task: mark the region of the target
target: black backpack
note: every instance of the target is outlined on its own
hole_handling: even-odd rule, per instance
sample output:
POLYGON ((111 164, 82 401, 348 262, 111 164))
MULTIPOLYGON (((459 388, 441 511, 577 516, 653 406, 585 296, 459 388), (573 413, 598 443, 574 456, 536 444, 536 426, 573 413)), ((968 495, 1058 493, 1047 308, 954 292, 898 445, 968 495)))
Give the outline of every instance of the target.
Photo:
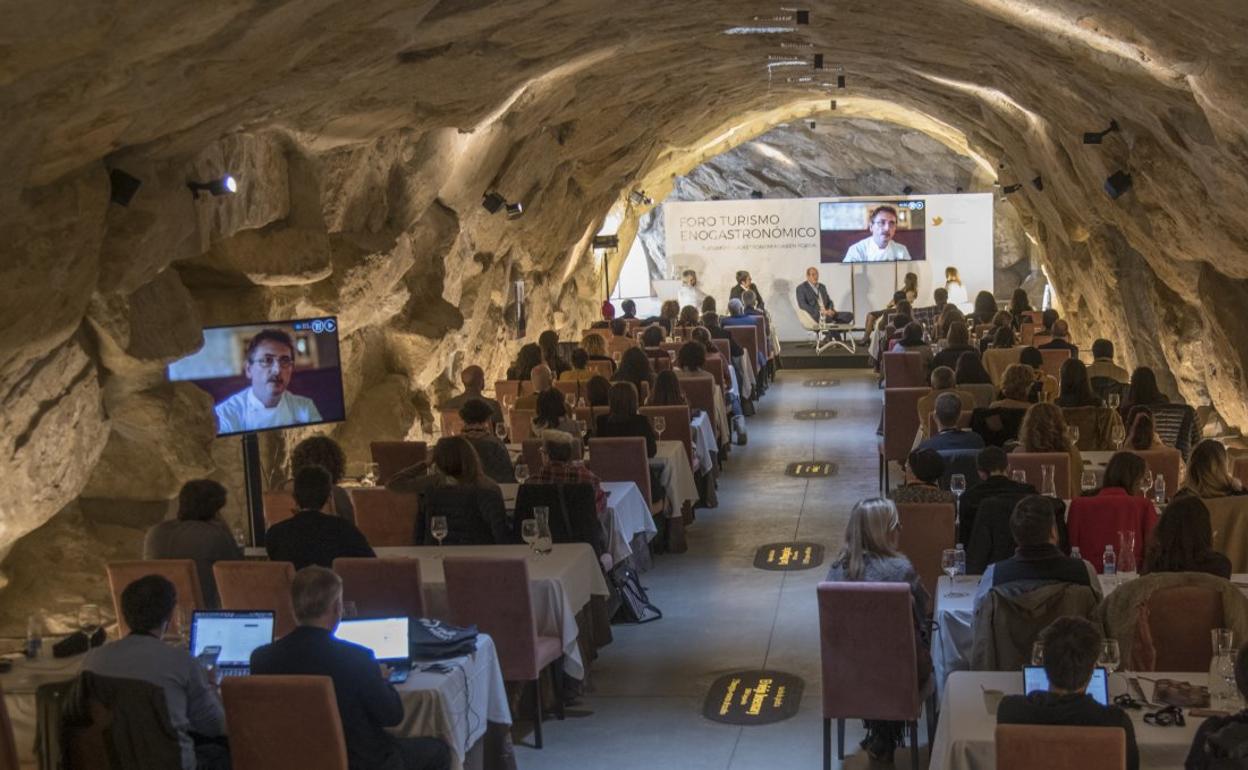
POLYGON ((1205 766, 1210 770, 1243 770, 1248 767, 1248 717, 1238 715, 1216 730, 1209 733, 1206 737, 1204 751, 1208 761, 1205 766))

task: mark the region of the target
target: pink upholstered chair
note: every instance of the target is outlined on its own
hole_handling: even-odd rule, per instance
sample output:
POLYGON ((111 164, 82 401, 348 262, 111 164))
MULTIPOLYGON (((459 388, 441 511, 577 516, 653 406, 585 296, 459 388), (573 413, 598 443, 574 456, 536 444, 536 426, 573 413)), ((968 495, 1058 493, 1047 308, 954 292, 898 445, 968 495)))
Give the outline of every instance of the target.
POLYGON ((277 523, 293 517, 298 510, 298 506, 291 491, 271 490, 263 493, 262 499, 264 520, 266 529, 270 528, 277 523))
POLYGON ((1063 452, 1038 452, 1030 453, 1017 450, 1007 455, 1008 472, 1012 473, 1015 469, 1023 470, 1026 474, 1027 483, 1031 484, 1040 490, 1043 476, 1043 465, 1053 465, 1056 497, 1068 501, 1071 497, 1071 484, 1072 474, 1070 454, 1063 452))
POLYGON ((731 361, 731 342, 727 339, 718 338, 712 339, 712 343, 717 349, 720 356, 726 361, 731 361))
POLYGON ((660 416, 664 418, 664 431, 657 437, 661 440, 680 441, 685 448, 692 467, 694 460, 690 407, 683 405, 673 405, 671 406, 644 406, 639 409, 639 413, 651 419, 660 416))
POLYGON ((922 712, 925 697, 929 696, 927 719, 929 746, 933 737, 934 689, 930 680, 920 687, 917 661, 913 601, 909 585, 905 583, 821 582, 817 589, 819 611, 822 670, 823 730, 823 767, 827 770, 831 768, 831 720, 837 720, 837 757, 844 759, 844 723, 846 719, 864 719, 909 722, 913 768, 918 769, 917 721, 922 712))
POLYGON ((884 390, 883 417, 883 435, 879 443, 880 477, 881 490, 885 492, 889 489, 888 468, 888 461, 904 462, 909 454, 919 427, 917 411, 918 401, 930 391, 930 387, 915 387, 895 388, 889 387, 884 390))
POLYGON ((758 370, 758 352, 761 348, 757 326, 726 326, 725 329, 744 351, 748 365, 755 374, 758 370))
POLYGON ((659 372, 672 369, 673 365, 672 363, 673 359, 669 356, 655 356, 650 359, 651 366, 656 374, 659 372))
POLYGON ((327 676, 286 675, 282 676, 254 676, 228 677, 221 682, 221 692, 229 727, 231 765, 234 770, 348 770, 345 739, 332 680, 327 676), (297 736, 297 740, 277 740, 275 736, 297 736))
POLYGON ((613 375, 615 370, 612 362, 600 360, 590 360, 586 366, 597 375, 610 379, 613 375))
POLYGON ((420 560, 411 558, 360 558, 342 557, 334 560, 333 569, 343 581, 343 600, 354 602, 360 617, 401 617, 416 618, 424 616, 420 560))
POLYGON ((915 352, 884 352, 882 360, 882 368, 886 388, 899 388, 920 387, 927 384, 927 379, 925 375, 922 354, 915 352))
POLYGON ((1045 373, 1060 381, 1060 369, 1062 364, 1071 357, 1072 350, 1059 348, 1057 349, 1043 349, 1039 351, 1042 356, 1042 368, 1045 373))
POLYGON ((584 388, 584 382, 577 380, 563 380, 554 382, 554 387, 566 397, 571 396, 574 402, 578 396, 582 395, 584 388))
POLYGON ((1233 476, 1248 486, 1248 456, 1234 458, 1233 465, 1233 476))
POLYGON ((289 562, 257 561, 218 561, 212 566, 220 597, 222 609, 239 610, 272 610, 275 614, 274 637, 284 636, 296 626, 291 595, 291 585, 295 572, 293 564, 289 562))
MULTIPOLYGON (((715 383, 711 380, 692 378, 680 378, 679 384, 689 406, 693 408, 700 409, 708 415, 713 425, 715 425, 714 393, 715 383)), ((727 441, 729 437, 717 435, 716 439, 722 443, 727 441)))
MULTIPOLYGON (((644 500, 651 501, 651 490, 648 459, 646 453, 645 439, 640 437, 627 437, 625 438, 594 438, 589 441, 589 458, 588 467, 603 481, 630 481, 636 484, 644 500)), ((665 500, 650 503, 651 513, 657 515, 665 511, 665 500)))
POLYGON ((638 346, 636 341, 631 337, 626 336, 622 337, 617 337, 609 336, 606 340, 608 355, 621 354, 634 347, 638 346))
POLYGON ((1155 477, 1159 474, 1165 477, 1166 483, 1166 492, 1168 497, 1173 497, 1181 481, 1180 472, 1182 456, 1179 450, 1169 447, 1161 449, 1143 450, 1128 450, 1142 458, 1155 477))
POLYGON ((512 443, 521 443, 530 437, 532 430, 532 421, 536 413, 536 410, 512 408, 510 414, 510 433, 509 438, 512 443))
POLYGON ((1043 331, 1043 327, 1037 329, 1034 335, 1033 334, 1032 346, 1039 348, 1039 346, 1047 344, 1053 340, 1053 337, 1051 333, 1043 331))
MULTIPOLYGON (((189 559, 171 559, 167 560, 143 560, 112 562, 105 565, 113 599, 120 636, 125 637, 130 631, 121 609, 121 594, 129 584, 142 577, 154 574, 161 575, 173 583, 177 596, 177 606, 189 623, 192 610, 205 608, 203 596, 194 561, 189 559)), ((179 613, 175 613, 170 630, 177 630, 177 619, 179 613)), ((189 633, 189 629, 182 629, 189 633)))
POLYGON ((1098 727, 1000 724, 995 730, 996 768, 1008 770, 1126 770, 1125 730, 1118 727, 1098 727))
MULTIPOLYGON (((1181 586, 1157 590, 1149 598, 1141 613, 1147 624, 1147 637, 1151 642, 1152 666, 1141 670, 1164 671, 1208 671, 1212 656, 1211 629, 1225 627, 1222 597, 1212 589, 1200 586, 1181 586)), ((1145 650, 1145 658, 1150 656, 1145 650)))
POLYGON ((954 533, 955 511, 952 503, 913 503, 896 505, 901 526, 898 549, 908 557, 919 576, 920 580, 930 596, 936 596, 937 580, 942 573, 941 562, 942 550, 954 547, 954 533))
POLYGON ((447 436, 458 435, 463 429, 464 423, 457 409, 440 411, 440 416, 442 435, 447 436))
POLYGON ((375 441, 370 443, 370 451, 372 459, 378 466, 378 483, 384 485, 396 473, 426 460, 427 456, 427 446, 425 442, 394 441, 375 441))
POLYGON ((352 488, 348 491, 354 510, 355 524, 372 547, 416 545, 415 535, 420 514, 417 495, 397 492, 381 487, 366 488, 352 488))
POLYGON ((1031 346, 1033 342, 1038 325, 1029 323, 1023 323, 1020 327, 1020 332, 1019 336, 1022 345, 1027 346, 1031 346))
POLYGON ((0 686, 0 770, 20 770, 16 742, 12 724, 4 698, 3 688, 0 686))
POLYGON ((532 683, 535 707, 533 716, 535 747, 542 748, 542 713, 540 677, 549 668, 557 702, 556 707, 559 718, 563 719, 562 690, 562 642, 560 638, 538 635, 531 602, 527 562, 522 558, 476 558, 446 557, 443 563, 451 623, 462 626, 475 625, 494 640, 504 681, 532 683))
POLYGON ((717 354, 708 354, 703 368, 707 371, 711 373, 715 380, 716 385, 721 388, 726 388, 729 382, 727 372, 727 359, 717 354))

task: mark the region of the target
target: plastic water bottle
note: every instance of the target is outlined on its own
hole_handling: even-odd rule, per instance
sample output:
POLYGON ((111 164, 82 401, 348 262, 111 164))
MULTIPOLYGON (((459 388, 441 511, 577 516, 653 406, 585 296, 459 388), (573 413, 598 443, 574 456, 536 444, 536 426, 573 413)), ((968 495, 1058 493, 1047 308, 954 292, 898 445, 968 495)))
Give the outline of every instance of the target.
POLYGON ((963 543, 957 543, 955 547, 955 564, 957 568, 957 575, 966 575, 966 555, 965 548, 963 543))
POLYGON ((1166 501, 1166 483, 1164 475, 1158 474, 1155 479, 1154 490, 1154 499, 1157 504, 1164 505, 1166 501))
POLYGON ((25 656, 29 659, 37 659, 40 655, 42 647, 43 620, 40 613, 29 615, 28 620, 26 633, 25 656))
POLYGON ((1106 545, 1103 557, 1103 575, 1107 577, 1112 577, 1116 576, 1117 566, 1117 559, 1112 545, 1106 545))
POLYGON ((1080 549, 1078 546, 1071 546, 1070 557, 1073 559, 1077 559, 1082 560, 1082 557, 1080 549))

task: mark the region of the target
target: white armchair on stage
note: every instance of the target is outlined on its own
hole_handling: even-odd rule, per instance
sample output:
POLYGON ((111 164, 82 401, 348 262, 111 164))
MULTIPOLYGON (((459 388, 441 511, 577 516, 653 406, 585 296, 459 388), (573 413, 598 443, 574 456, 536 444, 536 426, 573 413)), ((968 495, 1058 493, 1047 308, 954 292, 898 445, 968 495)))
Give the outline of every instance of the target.
POLYGON ((821 354, 826 350, 832 347, 839 347, 851 354, 856 353, 856 344, 853 339, 852 334, 853 324, 842 324, 830 323, 822 319, 817 321, 800 307, 795 294, 790 294, 790 303, 794 313, 805 330, 810 333, 816 354, 821 354), (831 332, 841 332, 841 339, 832 338, 827 336, 831 332))

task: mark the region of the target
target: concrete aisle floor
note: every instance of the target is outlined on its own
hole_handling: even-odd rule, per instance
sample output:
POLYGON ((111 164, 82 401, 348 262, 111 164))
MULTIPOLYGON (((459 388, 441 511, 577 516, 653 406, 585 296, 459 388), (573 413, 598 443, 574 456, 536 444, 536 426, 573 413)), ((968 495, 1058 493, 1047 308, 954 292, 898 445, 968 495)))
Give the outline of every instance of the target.
MULTIPOLYGON (((820 768, 821 740, 819 637, 815 590, 842 541, 845 521, 854 502, 877 492, 876 428, 882 400, 873 375, 862 370, 782 371, 748 422, 748 446, 734 447, 720 486, 718 509, 698 511, 686 554, 661 556, 641 579, 664 618, 642 626, 613 626, 614 642, 602 650, 592 669, 592 690, 563 722, 546 721, 544 750, 517 745, 517 761, 524 770, 657 770, 746 770, 750 768, 820 768), (724 672, 765 668, 799 675, 806 683, 798 715, 768 726, 741 727, 714 723, 700 714, 710 684, 724 672), (751 566, 758 545, 796 539, 821 542, 828 550, 822 567, 798 572, 767 572, 751 566), (789 462, 829 460, 840 468, 832 478, 804 480, 783 475, 789 462), (837 410, 835 420, 797 421, 793 412, 815 408, 837 410), (838 379, 836 387, 804 387, 805 380, 838 379)), ((864 768, 872 765, 857 745, 862 736, 861 721, 847 723, 847 768, 864 768)), ((909 749, 897 753, 897 767, 909 768, 909 749)))

